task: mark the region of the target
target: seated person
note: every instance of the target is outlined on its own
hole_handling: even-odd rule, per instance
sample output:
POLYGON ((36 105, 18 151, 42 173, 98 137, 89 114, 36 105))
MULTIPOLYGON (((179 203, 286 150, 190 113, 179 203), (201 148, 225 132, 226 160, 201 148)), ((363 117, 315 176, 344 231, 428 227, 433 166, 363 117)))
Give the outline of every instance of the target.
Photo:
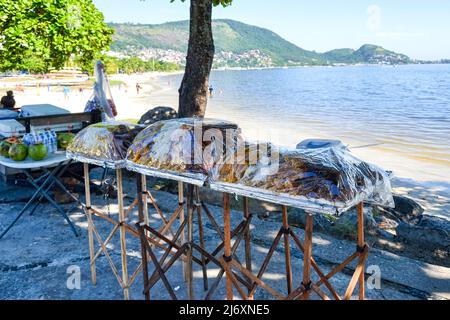
POLYGON ((14 110, 14 109, 16 102, 14 98, 13 91, 8 91, 6 96, 3 96, 0 101, 0 106, 1 104, 2 108, 7 109, 14 110))

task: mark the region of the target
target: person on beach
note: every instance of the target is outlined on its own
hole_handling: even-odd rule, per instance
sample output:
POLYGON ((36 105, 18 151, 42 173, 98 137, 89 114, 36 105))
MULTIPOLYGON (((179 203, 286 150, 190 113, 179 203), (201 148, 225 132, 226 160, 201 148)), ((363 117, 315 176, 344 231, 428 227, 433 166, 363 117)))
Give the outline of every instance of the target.
POLYGON ((213 95, 214 89, 212 85, 210 85, 209 88, 209 94, 211 98, 213 95))
POLYGON ((16 102, 14 98, 14 96, 13 91, 7 91, 7 92, 6 96, 3 96, 0 101, 0 105, 5 109, 10 109, 10 110, 14 109, 16 102))
POLYGON ((64 86, 63 91, 65 100, 68 100, 69 98, 70 88, 68 86, 64 86))
POLYGON ((140 89, 142 89, 142 88, 139 83, 136 83, 136 90, 138 95, 140 93, 140 89))

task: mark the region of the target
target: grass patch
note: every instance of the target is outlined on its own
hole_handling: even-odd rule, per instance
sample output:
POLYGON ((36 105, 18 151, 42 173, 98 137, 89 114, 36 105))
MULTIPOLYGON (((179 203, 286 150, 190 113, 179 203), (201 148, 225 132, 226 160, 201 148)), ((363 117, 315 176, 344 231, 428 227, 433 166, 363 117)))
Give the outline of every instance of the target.
POLYGON ((121 119, 118 121, 121 121, 134 124, 138 124, 138 121, 140 120, 136 119, 121 119))

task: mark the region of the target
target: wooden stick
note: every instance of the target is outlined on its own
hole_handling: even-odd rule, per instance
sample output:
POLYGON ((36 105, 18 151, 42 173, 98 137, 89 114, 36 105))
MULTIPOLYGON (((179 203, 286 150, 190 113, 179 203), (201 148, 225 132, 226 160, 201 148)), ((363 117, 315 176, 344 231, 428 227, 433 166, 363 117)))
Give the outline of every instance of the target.
POLYGON ((149 225, 149 214, 147 196, 147 179, 145 175, 140 175, 142 180, 142 190, 141 194, 143 205, 143 222, 146 224, 144 225, 149 225))
MULTIPOLYGON (((178 201, 180 206, 182 206, 182 209, 179 216, 180 224, 182 224, 185 220, 185 207, 184 190, 184 186, 183 182, 178 182, 178 201)), ((186 242, 186 231, 184 228, 180 237, 180 246, 184 245, 186 242)), ((187 268, 185 259, 183 259, 182 263, 182 267, 185 281, 187 281, 186 272, 186 268, 187 268)))
POLYGON ((106 246, 99 233, 95 226, 93 226, 93 231, 94 235, 96 238, 98 243, 101 247, 104 254, 117 280, 122 288, 124 287, 123 285, 123 281, 119 274, 119 273, 106 247, 106 246))
POLYGON ((129 215, 137 204, 138 202, 137 196, 133 201, 128 207, 125 212, 125 215, 124 213, 125 218, 128 218, 129 215))
MULTIPOLYGON (((117 223, 113 228, 109 235, 108 236, 103 243, 106 246, 111 240, 116 233, 119 228, 119 226, 117 223)), ((100 255, 103 251, 102 247, 101 246, 97 251, 93 259, 93 261, 96 261, 100 255)))
MULTIPOLYGON (((194 199, 194 185, 189 184, 187 188, 187 243, 190 244, 193 242, 193 221, 194 199)), ((193 262, 192 264, 193 254, 192 248, 189 244, 186 255, 187 257, 187 265, 186 272, 188 295, 188 300, 194 300, 193 277, 193 262)))
MULTIPOLYGON (((211 288, 207 294, 205 300, 210 300, 212 296, 215 292, 225 272, 225 268, 223 268, 221 264, 222 269, 219 272, 211 287, 211 288)), ((235 253, 239 246, 241 239, 241 237, 242 233, 241 233, 234 243, 231 249, 234 259, 237 260, 235 253)), ((214 251, 214 252, 210 254, 208 253, 211 257, 215 259, 214 256, 218 254, 219 251, 214 251)), ((250 284, 245 286, 249 289, 249 293, 252 287, 252 283, 248 283, 250 284)), ((210 261, 215 262, 213 261, 215 260, 207 258, 208 263, 210 261)), ((232 231, 230 239, 231 238, 233 238, 233 233, 232 231)), ((223 248, 223 244, 222 242, 222 246, 223 248)), ((246 222, 249 223, 249 221, 246 222)), ((250 295, 248 298, 249 299, 250 295)))
POLYGON ((262 280, 254 275, 245 268, 243 267, 238 263, 234 260, 230 263, 232 263, 234 267, 235 267, 247 277, 254 281, 256 284, 260 286, 276 298, 280 300, 284 298, 284 296, 273 289, 269 286, 262 280))
MULTIPOLYGON (((257 278, 260 279, 262 278, 271 259, 277 247, 282 236, 282 234, 281 230, 280 230, 274 240, 269 251, 264 260, 263 264, 262 264, 258 273, 257 278)), ((255 282, 250 292, 249 296, 253 296, 256 290, 258 282, 255 282)))
POLYGON ((292 292, 292 268, 291 263, 290 242, 289 234, 288 232, 289 228, 288 215, 288 211, 286 206, 282 206, 282 220, 283 228, 285 229, 284 238, 285 257, 287 286, 288 295, 292 292))
MULTIPOLYGON (((364 228, 364 205, 365 204, 361 203, 357 205, 358 221, 358 247, 361 248, 365 247, 364 228)), ((359 264, 360 264, 362 268, 362 271, 359 278, 359 300, 365 300, 365 267, 364 260, 360 254, 359 260, 359 264)))
POLYGON ((363 253, 361 254, 360 255, 359 261, 352 277, 349 285, 344 296, 344 300, 348 300, 350 299, 359 280, 360 280, 361 274, 364 274, 364 264, 368 254, 368 252, 367 248, 365 248, 363 253))
MULTIPOLYGON (((223 193, 223 201, 224 223, 224 255, 230 259, 232 255, 231 246, 231 232, 230 209, 230 195, 227 193, 223 193)), ((226 271, 226 284, 227 300, 233 300, 233 292, 232 279, 230 274, 226 271)), ((228 266, 229 268, 229 262, 225 261, 228 266)))
POLYGON ((163 282, 163 283, 170 295, 173 300, 177 300, 177 298, 170 284, 155 255, 150 245, 146 240, 145 232, 141 225, 140 230, 141 240, 144 244, 147 251, 154 265, 154 266, 163 282))
MULTIPOLYGON (((146 290, 148 283, 148 259, 146 247, 146 239, 143 238, 139 232, 139 235, 141 247, 142 271, 144 286, 144 294, 145 300, 150 300, 150 290, 146 290)), ((137 174, 136 179, 137 192, 138 206, 138 210, 139 222, 140 224, 144 222, 144 210, 143 206, 144 206, 141 195, 142 193, 142 179, 137 174)), ((144 232, 140 226, 139 230, 144 232)))
POLYGON ((312 285, 312 290, 318 294, 322 299, 323 300, 330 300, 330 299, 317 285, 313 284, 312 285))
POLYGON ((210 221, 217 234, 218 234, 223 242, 224 239, 222 231, 214 217, 207 206, 202 201, 202 207, 207 217, 210 221))
MULTIPOLYGON (((228 279, 230 279, 231 283, 231 290, 233 290, 233 286, 234 286, 243 300, 247 300, 247 297, 245 293, 240 286, 234 274, 232 269, 232 265, 235 260, 230 261, 232 262, 227 262, 223 259, 221 259, 222 264, 227 276, 227 296, 228 294, 228 279)), ((232 298, 227 300, 233 300, 233 295, 232 298)))
POLYGON ((85 190, 86 212, 88 223, 88 236, 89 248, 90 260, 91 280, 94 286, 96 284, 96 267, 94 258, 95 252, 93 230, 93 224, 91 206, 90 182, 89 164, 84 163, 84 178, 85 190))
MULTIPOLYGON (((311 284, 311 267, 312 249, 313 227, 313 215, 306 213, 305 239, 304 244, 305 251, 304 255, 304 259, 303 282, 303 286, 307 286, 311 284)), ((307 290, 304 294, 304 299, 309 299, 309 291, 307 290)))
MULTIPOLYGON (((245 251, 245 260, 246 268, 251 274, 252 272, 252 264, 251 243, 251 237, 250 224, 249 222, 244 231, 245 251)), ((249 209, 249 200, 247 197, 243 197, 243 207, 244 217, 248 222, 250 219, 251 215, 249 209)), ((253 300, 253 294, 252 296, 248 296, 249 300, 253 300)), ((248 293, 250 294, 250 289, 248 293)))
MULTIPOLYGON (((159 232, 162 234, 166 234, 168 230, 170 230, 172 226, 175 222, 176 220, 179 216, 181 212, 182 211, 184 210, 184 206, 181 206, 176 209, 176 210, 165 225, 159 229, 159 232)), ((173 234, 173 237, 175 237, 175 234, 173 234)))
MULTIPOLYGON (((195 188, 195 192, 196 204, 195 203, 196 208, 198 223, 198 230, 199 234, 200 246, 203 250, 205 248, 204 237, 203 229, 202 216, 202 211, 200 195, 200 189, 198 186, 195 188)), ((208 278, 205 255, 204 257, 203 253, 201 256, 202 266, 203 279, 204 289, 206 291, 208 291, 208 278)))
MULTIPOLYGON (((146 193, 147 196, 150 200, 153 206, 162 220, 165 226, 166 225, 168 224, 168 221, 161 209, 159 207, 155 199, 152 194, 148 191, 146 193)), ((174 234, 169 226, 168 230, 172 236, 173 238, 174 234)))
POLYGON ((128 274, 127 256, 126 241, 126 233, 125 226, 124 207, 123 182, 122 169, 116 169, 117 181, 117 192, 118 202, 120 233, 121 254, 122 270, 122 275, 124 298, 125 300, 129 300, 128 274))
MULTIPOLYGON (((338 294, 334 288, 329 282, 325 275, 315 261, 314 258, 311 258, 311 264, 312 266, 315 270, 327 288, 332 294, 335 299, 337 300, 341 300, 340 296, 338 294)), ((304 248, 301 242, 293 230, 290 230, 290 234, 296 244, 300 250, 304 253, 304 248)), ((317 286, 318 286, 322 283, 318 283, 317 286)))

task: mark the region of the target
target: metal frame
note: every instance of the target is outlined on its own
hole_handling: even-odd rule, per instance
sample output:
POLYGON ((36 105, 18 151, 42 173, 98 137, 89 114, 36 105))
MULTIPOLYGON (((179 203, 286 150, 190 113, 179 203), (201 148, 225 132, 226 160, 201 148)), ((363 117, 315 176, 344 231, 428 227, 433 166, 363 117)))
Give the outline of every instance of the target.
POLYGON ((61 162, 61 164, 56 166, 50 170, 46 168, 42 168, 43 174, 37 178, 34 178, 31 173, 32 169, 17 169, 25 174, 27 180, 36 191, 9 226, 4 230, 0 236, 1 240, 17 222, 22 216, 31 206, 36 201, 35 206, 30 210, 30 215, 32 215, 40 204, 45 198, 58 212, 68 223, 73 233, 78 237, 78 233, 66 212, 56 202, 49 194, 50 190, 55 186, 59 187, 62 191, 68 195, 79 204, 82 202, 70 193, 61 181, 60 178, 66 171, 71 162, 69 159, 61 162), (67 161, 66 165, 62 163, 67 161))

